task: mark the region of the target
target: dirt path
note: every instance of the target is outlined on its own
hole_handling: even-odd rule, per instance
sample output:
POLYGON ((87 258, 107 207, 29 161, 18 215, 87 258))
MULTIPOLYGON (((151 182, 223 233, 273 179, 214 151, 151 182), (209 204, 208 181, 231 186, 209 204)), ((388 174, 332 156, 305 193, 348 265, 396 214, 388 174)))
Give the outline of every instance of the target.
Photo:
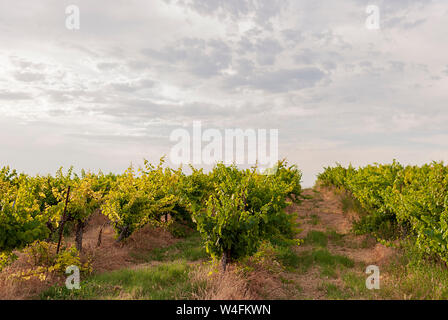
POLYGON ((377 243, 375 239, 364 236, 354 235, 351 231, 354 214, 344 212, 340 198, 328 189, 305 189, 303 195, 307 198, 299 205, 294 205, 287 210, 298 213, 298 219, 301 231, 298 237, 306 241, 295 250, 299 256, 303 258, 302 264, 314 252, 319 251, 323 255, 312 260, 310 267, 304 272, 288 272, 282 275, 286 282, 293 283, 298 290, 292 291, 287 298, 296 299, 329 299, 338 298, 338 293, 342 299, 346 288, 345 278, 366 278, 365 271, 367 265, 375 265, 380 266, 387 263, 390 257, 394 254, 394 250, 377 243), (351 263, 347 262, 348 267, 342 267, 335 263, 331 263, 332 259, 337 261, 343 259, 333 257, 344 257, 349 259, 351 263))
POLYGON ((342 205, 340 199, 332 191, 325 189, 316 190, 310 189, 305 189, 304 195, 312 196, 312 199, 305 199, 301 205, 297 207, 297 212, 303 216, 310 216, 317 215, 319 222, 317 226, 310 224, 309 219, 305 221, 301 219, 301 226, 304 230, 300 236, 305 237, 308 230, 315 230, 334 231, 344 236, 344 240, 345 245, 336 245, 330 241, 329 246, 330 251, 338 253, 343 253, 357 262, 362 262, 366 264, 372 264, 381 265, 388 262, 388 258, 395 253, 393 249, 386 247, 367 236, 356 236, 351 231, 353 218, 356 214, 351 212, 345 213, 342 209, 342 205))

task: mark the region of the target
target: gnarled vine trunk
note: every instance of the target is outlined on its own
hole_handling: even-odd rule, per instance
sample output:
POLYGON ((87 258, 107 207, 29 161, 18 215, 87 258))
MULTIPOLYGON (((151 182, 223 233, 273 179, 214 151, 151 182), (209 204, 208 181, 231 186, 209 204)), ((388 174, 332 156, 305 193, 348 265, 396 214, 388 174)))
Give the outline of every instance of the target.
POLYGON ((120 242, 129 236, 129 227, 127 226, 125 227, 119 227, 120 233, 118 239, 115 241, 118 243, 120 242))
POLYGON ((83 220, 78 220, 76 224, 75 235, 75 241, 78 252, 80 252, 82 251, 82 247, 83 235, 84 229, 86 225, 86 222, 81 221, 83 220))
POLYGON ((97 247, 100 247, 102 242, 102 235, 103 229, 105 225, 106 224, 103 224, 100 229, 97 242, 97 247))
POLYGON ((230 252, 230 250, 224 250, 223 254, 222 255, 221 263, 222 267, 222 271, 225 272, 226 270, 227 265, 230 261, 231 257, 230 252))
POLYGON ((47 242, 50 242, 53 238, 54 233, 57 231, 57 228, 54 227, 50 220, 46 223, 46 225, 50 232, 48 238, 47 237, 47 242))

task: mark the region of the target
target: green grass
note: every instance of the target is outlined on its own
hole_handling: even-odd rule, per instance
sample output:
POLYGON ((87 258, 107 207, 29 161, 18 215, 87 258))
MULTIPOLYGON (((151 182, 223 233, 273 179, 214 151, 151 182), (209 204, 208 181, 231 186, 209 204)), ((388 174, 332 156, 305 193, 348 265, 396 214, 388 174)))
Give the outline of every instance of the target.
POLYGON ((344 192, 340 195, 340 199, 342 206, 343 211, 346 212, 352 211, 357 213, 361 215, 367 215, 368 213, 362 206, 360 202, 356 199, 350 195, 344 192))
POLYGON ((325 200, 322 197, 321 192, 315 189, 311 190, 313 191, 315 197, 313 197, 314 200, 319 202, 323 202, 325 200))
POLYGON ((205 286, 205 283, 195 283, 189 280, 189 274, 192 268, 184 261, 175 261, 159 265, 135 270, 129 269, 124 269, 92 276, 81 282, 81 289, 77 290, 69 290, 64 286, 58 286, 52 287, 41 294, 40 298, 45 300, 50 299, 62 300, 71 299, 79 300, 100 299, 125 299, 140 300, 138 299, 154 300, 189 299, 195 293, 205 286))
POLYGON ((404 250, 397 252, 397 255, 391 263, 380 268, 380 290, 367 290, 365 283, 368 275, 364 273, 366 265, 361 267, 363 273, 348 272, 344 273, 342 277, 344 284, 344 289, 351 293, 352 297, 368 299, 412 299, 419 300, 430 299, 428 300, 448 299, 448 268, 442 263, 436 261, 432 261, 426 258, 409 244, 404 244, 404 250))
POLYGON ((371 290, 367 289, 366 284, 366 280, 368 275, 364 273, 360 274, 353 272, 346 272, 342 277, 345 286, 345 290, 349 291, 354 297, 371 298, 377 293, 376 290, 371 290))
POLYGON ((317 245, 321 247, 326 247, 328 243, 328 239, 326 234, 324 232, 312 230, 310 231, 309 231, 305 239, 304 238, 304 243, 307 244, 317 245))
POLYGON ((333 230, 331 230, 326 233, 328 239, 333 243, 339 246, 344 246, 345 243, 343 234, 340 234, 333 230))
POLYGON ((300 258, 294 250, 290 246, 288 247, 277 247, 276 250, 276 258, 282 265, 284 267, 288 270, 292 271, 300 266, 301 262, 300 258))
POLYGON ((336 277, 337 275, 335 270, 339 267, 346 268, 351 268, 355 266, 354 261, 347 257, 340 255, 334 255, 330 253, 327 249, 316 249, 312 251, 306 251, 298 255, 297 268, 299 272, 307 272, 312 265, 320 266, 321 271, 321 275, 329 277, 336 277))
POLYGON ((278 276, 282 284, 283 289, 287 292, 287 294, 284 298, 283 296, 282 299, 297 299, 303 292, 303 288, 297 283, 293 280, 292 279, 288 279, 282 276, 278 276))
POLYGON ((303 273, 307 272, 314 262, 314 260, 312 256, 310 251, 306 251, 298 255, 298 259, 297 268, 298 272, 303 273))
POLYGON ((320 220, 319 216, 315 214, 312 214, 309 222, 311 223, 309 224, 315 225, 319 224, 320 220))
POLYGON ((139 262, 164 261, 172 261, 180 259, 184 259, 190 261, 195 261, 204 260, 209 258, 204 247, 203 247, 201 239, 199 233, 195 232, 184 239, 174 244, 164 248, 156 248, 152 249, 149 253, 147 252, 142 253, 138 252, 134 252, 130 255, 139 262))
POLYGON ((294 284, 294 281, 290 279, 285 278, 281 276, 279 278, 282 283, 285 284, 294 284))
POLYGON ((333 266, 340 265, 345 267, 350 268, 354 267, 354 261, 349 258, 345 256, 339 255, 332 255, 328 250, 324 249, 319 249, 321 250, 316 250, 312 252, 312 255, 313 259, 318 265, 323 266, 333 266))
POLYGON ((443 262, 432 260, 420 252, 414 247, 412 243, 404 243, 404 248, 403 253, 396 258, 383 272, 387 273, 392 280, 391 282, 384 283, 381 287, 382 294, 387 297, 414 299, 448 299, 448 268, 443 262))
POLYGON ((320 289, 324 291, 329 299, 341 300, 345 300, 351 298, 350 294, 346 291, 340 288, 336 285, 331 283, 324 283, 320 289))
POLYGON ((337 272, 333 266, 326 265, 322 265, 324 266, 321 266, 321 270, 320 273, 322 277, 331 278, 336 278, 338 277, 338 273, 337 272))

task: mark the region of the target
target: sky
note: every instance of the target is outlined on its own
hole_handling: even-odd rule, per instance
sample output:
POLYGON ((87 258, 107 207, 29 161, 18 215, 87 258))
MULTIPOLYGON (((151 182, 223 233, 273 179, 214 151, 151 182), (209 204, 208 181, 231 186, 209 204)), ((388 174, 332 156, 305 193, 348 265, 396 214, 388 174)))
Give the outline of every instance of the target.
POLYGON ((161 156, 170 154, 173 143, 169 138, 174 129, 192 127, 193 121, 200 121, 203 127, 224 130, 228 128, 279 129, 279 156, 298 166, 303 172, 303 186, 312 186, 318 173, 337 162, 359 166, 375 162, 388 163, 395 159, 404 164, 422 164, 429 161, 448 161, 448 2, 444 0, 332 1, 306 0, 72 0, 8 1, 0 0, 0 166, 6 165, 31 174, 53 173, 61 166, 122 173, 131 163, 138 165, 146 159, 156 163, 161 156), (79 7, 80 29, 69 30, 66 26, 68 5, 79 7), (367 5, 379 7, 379 30, 366 28, 367 5))

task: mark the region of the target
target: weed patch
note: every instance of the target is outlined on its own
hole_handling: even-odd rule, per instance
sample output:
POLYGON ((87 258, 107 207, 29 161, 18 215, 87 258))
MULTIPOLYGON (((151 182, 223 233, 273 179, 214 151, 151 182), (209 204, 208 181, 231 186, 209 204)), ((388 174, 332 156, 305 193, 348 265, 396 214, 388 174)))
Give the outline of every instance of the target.
POLYGON ((204 284, 189 281, 189 273, 192 269, 183 261, 177 261, 156 266, 134 270, 130 269, 124 269, 93 276, 81 282, 81 289, 77 290, 69 290, 64 286, 55 286, 43 292, 40 296, 41 299, 71 300, 98 299, 130 299, 134 300, 138 299, 155 300, 182 299, 188 299, 195 293, 199 291, 204 284))

